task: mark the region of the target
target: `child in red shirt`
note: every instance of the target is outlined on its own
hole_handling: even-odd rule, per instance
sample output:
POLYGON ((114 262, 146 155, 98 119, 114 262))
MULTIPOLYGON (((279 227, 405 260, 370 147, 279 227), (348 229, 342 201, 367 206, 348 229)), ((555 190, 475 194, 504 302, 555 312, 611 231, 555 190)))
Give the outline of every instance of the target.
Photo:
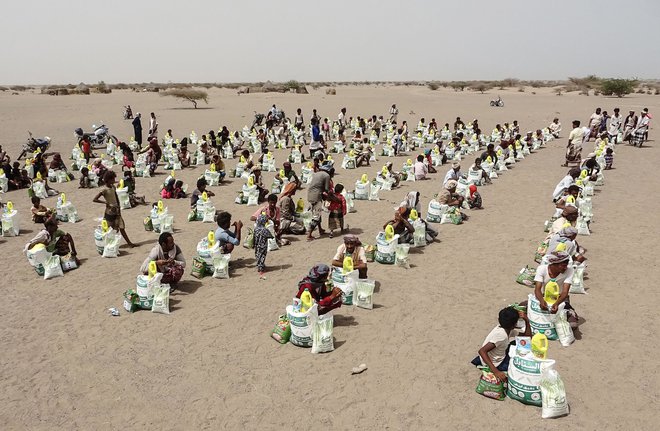
POLYGON ((328 208, 329 212, 328 225, 328 229, 330 230, 329 237, 332 238, 336 229, 340 229, 343 234, 344 230, 344 217, 347 212, 347 205, 344 196, 341 194, 345 187, 341 184, 337 184, 334 188, 334 194, 335 200, 331 200, 328 208))

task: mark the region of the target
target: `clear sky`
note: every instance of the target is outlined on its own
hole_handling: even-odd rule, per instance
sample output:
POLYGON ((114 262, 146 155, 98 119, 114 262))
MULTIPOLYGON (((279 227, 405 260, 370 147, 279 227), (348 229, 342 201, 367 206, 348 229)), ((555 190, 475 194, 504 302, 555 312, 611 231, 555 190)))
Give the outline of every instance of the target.
POLYGON ((468 80, 514 77, 524 79, 555 79, 592 74, 607 77, 660 78, 660 1, 656 0, 498 0, 340 0, 330 1, 276 0, 268 1, 246 0, 3 0, 0 15, 0 61, 0 84, 24 84, 120 82, 226 82, 287 81, 468 80))

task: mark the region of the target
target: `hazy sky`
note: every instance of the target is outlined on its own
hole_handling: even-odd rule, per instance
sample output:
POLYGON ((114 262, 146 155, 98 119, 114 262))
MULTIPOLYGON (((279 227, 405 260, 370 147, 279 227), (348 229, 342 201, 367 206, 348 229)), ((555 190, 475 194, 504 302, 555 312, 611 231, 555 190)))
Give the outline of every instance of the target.
POLYGON ((660 78, 660 0, 588 0, 454 0, 352 0, 321 1, 285 0, 264 1, 248 0, 21 0, 3 0, 0 16, 1 55, 0 84, 22 84, 120 82, 222 82, 277 81, 450 80, 499 79, 509 77, 525 79, 555 79, 592 74, 609 77, 660 78))

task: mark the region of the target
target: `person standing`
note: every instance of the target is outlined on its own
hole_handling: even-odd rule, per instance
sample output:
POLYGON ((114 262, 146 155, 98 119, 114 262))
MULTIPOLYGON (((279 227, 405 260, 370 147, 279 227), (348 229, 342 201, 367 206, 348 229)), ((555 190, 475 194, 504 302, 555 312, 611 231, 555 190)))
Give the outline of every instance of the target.
POLYGON ((119 231, 124 239, 130 247, 136 247, 136 245, 130 241, 125 230, 125 224, 121 214, 121 209, 115 186, 116 178, 116 173, 113 171, 107 171, 104 176, 103 179, 106 188, 100 192, 94 197, 93 202, 98 203, 102 203, 106 205, 104 214, 104 218, 107 222, 110 228, 119 231), (105 200, 99 200, 102 196, 105 200))
POLYGON ((308 189, 308 200, 311 205, 312 217, 308 231, 307 241, 312 241, 314 238, 312 234, 317 227, 321 236, 325 233, 321 226, 322 218, 321 218, 324 208, 324 195, 326 197, 331 195, 332 191, 330 187, 332 174, 334 174, 334 169, 329 165, 323 165, 318 172, 313 173, 308 189))
POLYGON ((623 119, 619 112, 619 108, 614 108, 614 113, 609 120, 608 133, 610 141, 614 144, 617 144, 618 135, 621 131, 623 123, 623 119))
POLYGON ((132 122, 132 123, 134 130, 134 138, 137 144, 139 149, 141 149, 142 139, 142 130, 141 117, 141 113, 138 112, 132 122))
POLYGON ((338 115, 338 121, 339 131, 338 131, 340 138, 344 136, 344 131, 346 127, 347 123, 346 118, 346 109, 345 107, 341 109, 339 114, 338 115))
MULTIPOLYGON (((569 135, 567 147, 565 157, 565 163, 561 166, 567 167, 569 163, 579 163, 581 160, 581 156, 582 144, 586 134, 584 130, 580 126, 580 120, 575 120, 572 122, 573 128, 569 135)), ((600 109, 597 110, 599 113, 600 109)))
POLYGON ((390 113, 389 122, 392 123, 396 123, 397 121, 398 112, 399 112, 396 106, 396 104, 392 104, 392 105, 389 112, 390 113))
POLYGON ((638 146, 641 148, 648 130, 650 120, 648 116, 648 112, 646 109, 641 112, 641 115, 638 120, 633 133, 632 136, 631 142, 633 146, 638 146))
POLYGON ((600 129, 600 127, 603 117, 601 113, 601 108, 596 108, 595 112, 591 115, 589 124, 590 132, 589 136, 585 138, 588 143, 589 138, 597 136, 600 129))
POLYGON ((296 115, 294 119, 294 125, 296 129, 300 130, 304 130, 304 121, 301 108, 297 108, 296 115))
POLYGON ((629 141, 636 126, 639 118, 635 115, 635 111, 630 110, 628 116, 624 119, 623 137, 622 141, 629 141))
POLYGON ((155 114, 154 112, 151 112, 150 117, 150 125, 149 130, 148 139, 152 137, 157 137, 157 131, 158 125, 155 114))

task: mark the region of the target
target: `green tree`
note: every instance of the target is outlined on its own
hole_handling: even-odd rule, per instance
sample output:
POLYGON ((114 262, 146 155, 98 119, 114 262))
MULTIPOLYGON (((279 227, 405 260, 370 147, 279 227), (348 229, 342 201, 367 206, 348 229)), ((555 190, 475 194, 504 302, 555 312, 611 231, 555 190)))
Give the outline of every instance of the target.
POLYGON ((622 97, 633 92, 636 85, 638 81, 633 79, 606 79, 601 82, 601 90, 604 95, 615 95, 618 97, 622 97))
POLYGON ((195 109, 197 109, 197 102, 201 100, 208 104, 208 92, 201 90, 197 90, 189 88, 183 88, 179 89, 171 89, 158 93, 162 96, 169 96, 188 101, 192 103, 195 109))

